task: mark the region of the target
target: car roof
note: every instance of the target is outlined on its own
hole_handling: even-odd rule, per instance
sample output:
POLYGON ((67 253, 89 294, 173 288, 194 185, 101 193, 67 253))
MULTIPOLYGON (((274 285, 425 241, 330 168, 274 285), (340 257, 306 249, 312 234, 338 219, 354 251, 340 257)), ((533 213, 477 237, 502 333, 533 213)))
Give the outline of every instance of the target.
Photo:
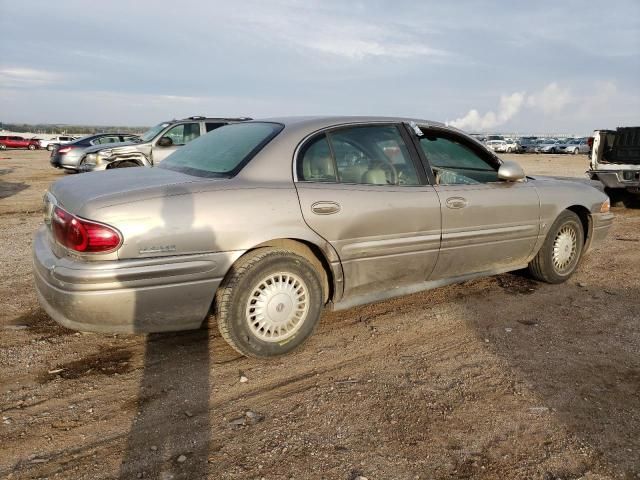
POLYGON ((286 127, 294 126, 314 129, 321 129, 335 126, 362 123, 382 123, 386 122, 391 123, 398 123, 402 122, 409 123, 413 122, 420 125, 427 125, 431 126, 444 127, 445 123, 421 119, 406 117, 380 116, 287 116, 285 117, 276 117, 251 120, 255 122, 274 122, 283 124, 286 127))

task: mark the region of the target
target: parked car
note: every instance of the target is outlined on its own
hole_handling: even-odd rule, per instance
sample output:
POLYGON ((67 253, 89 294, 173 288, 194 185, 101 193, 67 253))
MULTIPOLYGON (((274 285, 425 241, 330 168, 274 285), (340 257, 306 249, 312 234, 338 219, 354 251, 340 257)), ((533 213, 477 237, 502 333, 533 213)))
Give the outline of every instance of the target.
POLYGON ((84 155, 85 149, 95 146, 101 147, 107 145, 111 146, 116 143, 120 143, 134 141, 138 141, 138 136, 132 134, 118 133, 103 133, 84 137, 64 145, 57 145, 51 150, 50 162, 52 166, 70 171, 76 171, 79 169, 80 161, 84 155))
POLYGON ((563 149, 562 148, 563 153, 578 154, 582 153, 585 154, 589 153, 590 149, 587 138, 579 138, 575 139, 571 139, 566 142, 563 149))
POLYGON ((525 268, 537 279, 551 283, 563 283, 573 274, 585 252, 604 238, 613 220, 606 194, 584 183, 526 175, 516 162, 503 161, 477 141, 458 130, 436 122, 382 117, 301 118, 297 117, 235 123, 221 127, 177 150, 157 167, 103 172, 63 178, 52 184, 45 196, 45 221, 33 240, 35 282, 40 302, 50 316, 70 329, 104 332, 155 332, 198 328, 212 310, 222 335, 231 346, 246 356, 269 357, 291 351, 312 335, 324 306, 338 310, 474 278, 525 268))
POLYGON ((545 139, 538 143, 536 150, 537 153, 550 153, 552 154, 559 153, 563 147, 562 143, 558 140, 554 139, 545 139))
POLYGON ((535 137, 521 137, 517 140, 520 147, 520 153, 535 153, 537 145, 535 137))
POLYGON ((489 140, 485 142, 486 147, 495 152, 502 152, 506 151, 506 142, 503 140, 489 140))
POLYGON ((504 147, 504 153, 518 153, 521 151, 521 147, 517 140, 511 139, 505 139, 503 149, 504 147))
POLYGON ((56 136, 49 139, 39 139, 39 147, 44 149, 51 150, 57 145, 61 145, 70 143, 76 140, 79 137, 67 136, 56 136))
POLYGON ((149 129, 137 139, 126 144, 114 146, 106 146, 102 145, 88 148, 80 161, 80 171, 89 171, 128 167, 151 166, 159 163, 182 146, 204 134, 225 125, 249 120, 249 118, 207 118, 200 116, 193 116, 180 120, 174 120, 161 123, 149 129))
POLYGON ((8 148, 20 149, 25 148, 30 150, 34 150, 39 148, 38 141, 35 139, 26 139, 20 136, 8 136, 0 136, 0 150, 4 150, 8 148))

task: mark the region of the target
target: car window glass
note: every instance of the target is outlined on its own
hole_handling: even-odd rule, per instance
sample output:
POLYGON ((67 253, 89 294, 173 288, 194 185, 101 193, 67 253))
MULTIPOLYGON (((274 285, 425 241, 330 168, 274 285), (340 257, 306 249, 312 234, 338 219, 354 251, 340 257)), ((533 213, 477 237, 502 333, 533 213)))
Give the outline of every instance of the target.
POLYGON ((200 127, 199 123, 186 123, 177 125, 167 131, 162 137, 169 137, 173 141, 173 145, 183 145, 191 141, 200 136, 200 127))
POLYGON ((282 130, 283 126, 277 123, 269 122, 252 122, 227 125, 205 135, 177 150, 167 157, 157 168, 162 168, 202 177, 226 177, 235 175, 255 155, 282 130))
POLYGON ((433 171, 437 184, 478 184, 498 181, 497 169, 468 146, 455 140, 432 134, 427 132, 420 140, 420 144, 433 171))
POLYGON ((346 183, 384 185, 420 185, 415 167, 405 144, 397 127, 391 125, 379 126, 355 127, 332 132, 328 135, 335 157, 339 182, 346 183))
POLYGON ((225 123, 207 123, 209 122, 205 123, 206 132, 209 132, 218 128, 225 125, 225 123))
POLYGON ((119 137, 115 136, 106 136, 98 139, 98 143, 101 144, 115 143, 120 142, 120 141, 119 137))
POLYGON ((326 136, 323 135, 305 146, 304 150, 301 152, 302 160, 299 164, 301 167, 299 175, 302 180, 320 182, 337 182, 335 165, 326 136))

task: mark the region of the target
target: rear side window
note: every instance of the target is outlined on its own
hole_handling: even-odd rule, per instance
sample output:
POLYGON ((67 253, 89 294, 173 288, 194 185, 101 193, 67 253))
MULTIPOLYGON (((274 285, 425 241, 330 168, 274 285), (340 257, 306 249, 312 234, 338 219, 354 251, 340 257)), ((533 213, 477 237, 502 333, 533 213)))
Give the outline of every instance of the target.
POLYGON ((372 185, 419 185, 420 183, 415 166, 397 127, 393 125, 373 125, 347 128, 331 131, 304 147, 299 157, 298 168, 298 176, 301 180, 319 182, 335 182, 372 185))
POLYGON ((220 127, 225 125, 225 123, 212 123, 207 122, 205 125, 206 131, 207 133, 216 129, 220 127))
POLYGON ((268 122, 250 122, 246 123, 238 123, 224 126, 187 144, 167 157, 157 168, 163 168, 191 175, 203 177, 230 177, 234 175, 284 128, 282 124, 268 122))
POLYGON ((301 178, 306 181, 323 182, 337 182, 336 169, 327 138, 323 135, 305 146, 304 150, 301 153, 302 157, 301 166, 301 178))

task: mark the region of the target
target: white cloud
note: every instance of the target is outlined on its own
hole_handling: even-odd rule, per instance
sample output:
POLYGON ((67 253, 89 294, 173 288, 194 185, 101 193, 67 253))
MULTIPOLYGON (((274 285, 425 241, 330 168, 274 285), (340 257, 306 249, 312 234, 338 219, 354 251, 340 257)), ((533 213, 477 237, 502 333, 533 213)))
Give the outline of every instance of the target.
POLYGON ((546 114, 558 113, 564 109, 573 99, 571 92, 568 88, 561 88, 556 82, 552 82, 545 87, 542 91, 531 95, 527 99, 527 106, 541 109, 546 114))
POLYGON ((516 92, 509 95, 501 95, 499 107, 497 113, 490 111, 482 115, 475 109, 470 110, 465 116, 457 119, 448 123, 453 126, 464 130, 475 131, 481 131, 491 129, 501 125, 507 122, 520 111, 525 99, 525 92, 516 92))
POLYGON ((61 80, 62 76, 60 74, 43 70, 19 67, 0 67, 0 87, 9 88, 36 87, 55 83, 61 80))

